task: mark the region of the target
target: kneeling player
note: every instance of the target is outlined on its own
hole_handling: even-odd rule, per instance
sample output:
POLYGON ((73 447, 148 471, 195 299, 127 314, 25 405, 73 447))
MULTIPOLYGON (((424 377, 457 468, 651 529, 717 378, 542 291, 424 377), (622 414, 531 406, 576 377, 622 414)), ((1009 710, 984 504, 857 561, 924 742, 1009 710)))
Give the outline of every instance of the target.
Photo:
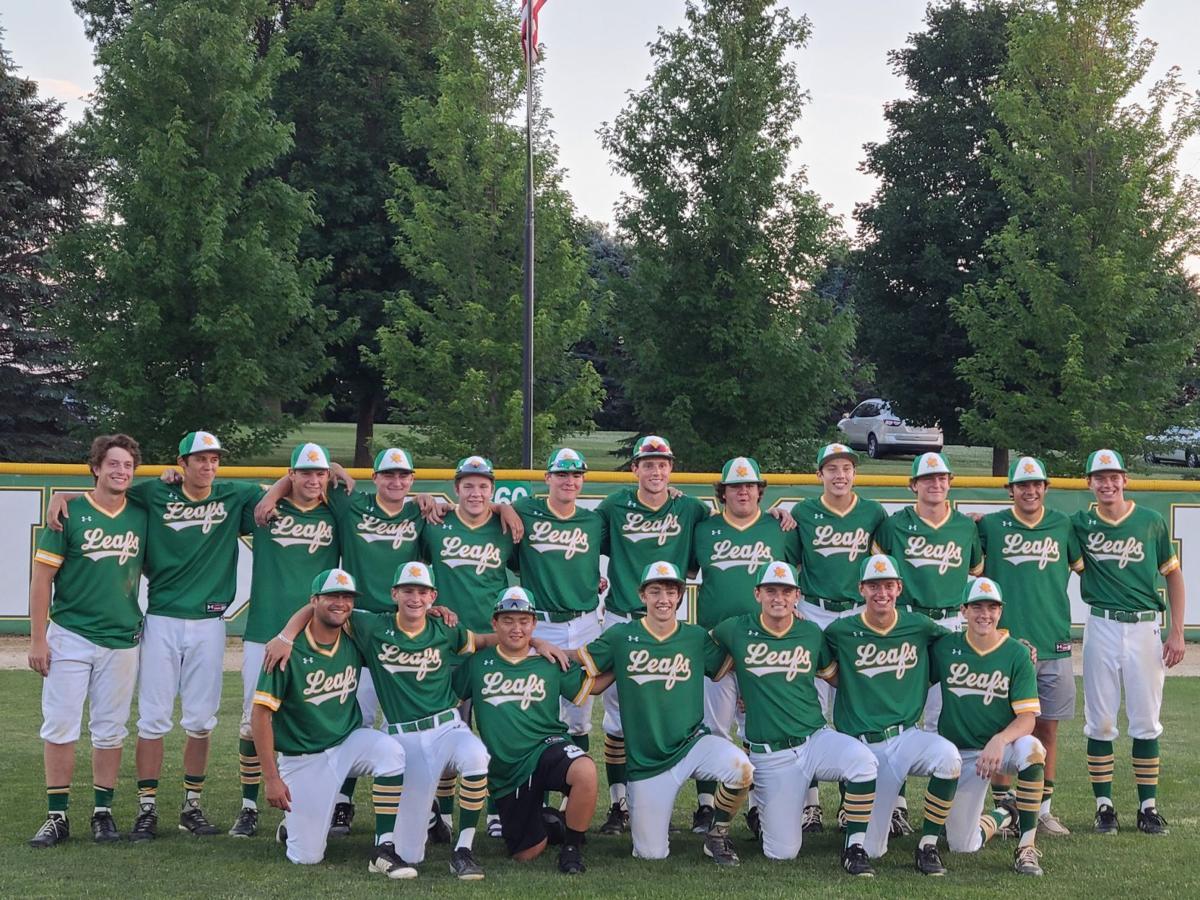
POLYGON ((613 679, 608 675, 595 679, 576 664, 564 673, 558 665, 532 653, 531 642, 538 613, 527 591, 517 586, 502 591, 491 618, 498 645, 473 654, 456 672, 455 685, 461 698, 472 701, 481 736, 491 756, 488 768, 489 789, 495 800, 508 853, 519 862, 539 857, 550 841, 543 815, 543 795, 552 790, 568 796, 565 836, 559 853, 558 870, 569 875, 585 871, 580 849, 596 806, 598 788, 596 766, 584 750, 572 742, 559 716, 560 698, 578 706, 585 698, 606 688, 613 679))
POLYGON ((1019 823, 1020 837, 1014 860, 1014 871, 1027 875, 1042 875, 1035 843, 1043 786, 1045 751, 1042 743, 1031 735, 1040 709, 1035 669, 1027 647, 996 628, 1004 606, 999 586, 989 578, 978 578, 964 589, 963 615, 968 629, 939 639, 932 652, 932 677, 940 682, 943 703, 938 732, 958 747, 964 764, 946 828, 949 847, 954 852, 976 852, 1015 815, 1019 823), (981 817, 992 775, 1015 772, 1018 776, 1015 812, 1007 803, 981 817))
POLYGON ((418 872, 395 853, 392 833, 403 782, 405 750, 381 732, 364 726, 356 695, 362 656, 351 641, 343 640, 342 627, 350 617, 357 594, 353 578, 341 568, 319 572, 312 584, 312 619, 295 640, 287 666, 260 675, 251 720, 255 746, 262 766, 268 804, 287 813, 276 837, 286 841, 288 859, 297 864, 316 864, 324 858, 330 821, 339 788, 346 777, 373 775, 376 810, 376 842, 368 869, 394 879, 415 877, 418 872))
POLYGON ((736 866, 740 863, 729 836, 729 824, 743 803, 754 773, 746 754, 727 739, 710 734, 703 724, 703 674, 715 675, 727 656, 701 627, 678 621, 677 610, 684 593, 684 578, 675 564, 655 561, 644 569, 638 593, 646 609, 645 616, 614 626, 576 653, 592 676, 613 672, 624 726, 629 782, 628 792, 634 857, 657 860, 668 856, 670 821, 676 795, 684 782, 694 778, 718 781, 714 820, 706 835, 704 853, 721 866, 736 866))

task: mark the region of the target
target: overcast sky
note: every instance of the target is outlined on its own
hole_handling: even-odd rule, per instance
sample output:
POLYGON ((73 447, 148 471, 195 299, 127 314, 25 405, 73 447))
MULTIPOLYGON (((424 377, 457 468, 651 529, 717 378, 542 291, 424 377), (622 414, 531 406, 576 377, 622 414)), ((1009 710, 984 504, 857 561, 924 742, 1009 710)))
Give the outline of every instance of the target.
MULTIPOLYGON (((910 33, 922 30, 925 0, 788 0, 789 8, 810 18, 813 31, 807 47, 796 56, 800 82, 812 95, 800 126, 802 141, 795 162, 807 168, 810 184, 852 230, 851 214, 855 204, 871 197, 875 180, 857 171, 864 143, 886 138, 883 104, 904 94, 904 86, 887 65, 887 51, 902 46, 910 33)), ((651 68, 647 47, 659 27, 674 28, 683 21, 684 0, 549 0, 540 15, 541 39, 546 48, 545 89, 570 190, 580 211, 590 218, 611 223, 614 202, 628 183, 612 173, 596 132, 601 123, 611 121, 623 105, 627 91, 642 87, 651 68)), ((45 93, 66 101, 69 116, 80 117, 93 82, 92 49, 68 0, 0 0, 0 25, 5 31, 3 43, 24 75, 37 81, 45 93)), ((1139 16, 1142 35, 1156 41, 1160 49, 1151 76, 1158 77, 1174 64, 1182 68, 1187 84, 1200 88, 1200 9, 1194 0, 1147 0, 1139 16)), ((1200 141, 1193 140, 1180 163, 1183 171, 1200 178, 1200 141)))

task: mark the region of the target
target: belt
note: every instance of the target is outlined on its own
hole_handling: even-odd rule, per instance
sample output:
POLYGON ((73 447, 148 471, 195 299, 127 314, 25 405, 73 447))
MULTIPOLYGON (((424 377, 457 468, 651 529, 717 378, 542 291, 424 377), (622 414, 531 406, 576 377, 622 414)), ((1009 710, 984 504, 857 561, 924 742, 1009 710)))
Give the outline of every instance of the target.
POLYGON ((933 620, 942 620, 953 617, 959 614, 960 610, 958 607, 932 608, 911 605, 906 608, 910 611, 921 614, 933 620))
POLYGON ((385 730, 389 734, 411 733, 429 730, 454 721, 458 712, 454 709, 449 709, 430 716, 398 724, 387 724, 385 730))
POLYGON ((1159 613, 1152 611, 1133 612, 1103 608, 1091 607, 1091 615, 1101 618, 1105 618, 1122 623, 1133 623, 1153 621, 1158 619, 1159 613))
POLYGON ((565 611, 561 612, 553 611, 538 611, 534 613, 536 619, 549 623, 560 623, 569 622, 587 615, 593 614, 597 610, 593 609, 584 611, 565 611))
POLYGON ((842 612, 853 608, 860 605, 860 601, 848 600, 832 600, 815 597, 804 596, 804 602, 812 604, 831 612, 842 612))
POLYGON ((744 745, 748 753, 767 754, 801 746, 807 742, 813 735, 808 735, 800 738, 787 738, 769 743, 760 743, 747 740, 744 745))
POLYGON ((881 731, 864 733, 857 736, 859 740, 868 744, 874 744, 883 742, 899 735, 905 731, 908 726, 898 724, 886 728, 881 731))

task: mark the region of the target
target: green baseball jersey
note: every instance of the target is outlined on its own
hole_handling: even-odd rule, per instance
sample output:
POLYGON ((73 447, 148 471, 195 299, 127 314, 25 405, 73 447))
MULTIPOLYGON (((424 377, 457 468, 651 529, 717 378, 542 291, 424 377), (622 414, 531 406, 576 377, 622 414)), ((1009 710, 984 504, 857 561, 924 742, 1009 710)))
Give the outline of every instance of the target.
POLYGON ((1077 512, 1072 520, 1081 548, 1084 564, 1081 574, 1081 592, 1084 602, 1099 608, 1132 612, 1165 610, 1165 604, 1158 591, 1159 578, 1179 568, 1180 563, 1171 542, 1166 521, 1158 512, 1131 503, 1131 508, 1120 521, 1110 522, 1096 508, 1077 512))
POLYGON ((427 618, 421 630, 411 634, 403 629, 397 613, 372 613, 355 609, 345 630, 361 653, 371 674, 385 719, 392 724, 410 722, 458 706, 452 680, 452 669, 458 662, 458 657, 473 653, 475 648, 474 634, 462 624, 451 627, 436 618, 427 618))
POLYGON ((605 520, 607 527, 606 543, 601 551, 609 557, 607 576, 611 588, 605 608, 624 616, 645 608, 637 591, 641 575, 646 566, 656 561, 665 561, 676 565, 680 572, 687 572, 692 556, 690 544, 697 523, 706 520, 710 514, 709 507, 697 498, 685 495, 670 498, 655 510, 638 500, 637 489, 633 487, 616 490, 602 501, 597 511, 605 520))
POLYGON ((984 515, 977 524, 984 557, 984 575, 994 580, 1001 588, 1005 601, 1002 620, 1012 637, 1026 640, 1036 648, 1040 660, 1068 657, 1071 652, 1071 618, 1067 587, 1070 571, 1080 565, 1079 543, 1069 517, 1059 511, 1044 509, 1037 523, 1027 524, 1011 508, 984 515))
POLYGON ((308 602, 313 578, 322 571, 339 566, 340 551, 335 515, 325 501, 305 510, 285 498, 278 503, 276 518, 265 526, 255 525, 253 518, 253 504, 248 504, 243 515, 243 528, 252 535, 253 561, 248 615, 244 635, 246 641, 266 643, 279 632, 296 610, 308 602))
POLYGON ((791 513, 796 520, 800 554, 799 586, 804 597, 828 600, 862 602, 858 587, 863 560, 870 555, 873 540, 888 517, 885 508, 878 502, 855 495, 852 505, 846 512, 840 513, 827 506, 822 497, 809 498, 793 506, 791 513))
POLYGON ((750 741, 769 744, 783 739, 806 737, 825 725, 815 682, 816 671, 828 667, 830 662, 823 635, 818 625, 803 619, 793 619, 782 633, 774 632, 764 624, 760 615, 747 614, 722 621, 712 631, 712 638, 729 655, 724 668, 732 667, 737 674, 739 691, 745 707, 746 721, 746 736, 750 741))
POLYGON ((438 602, 453 610, 468 628, 478 633, 492 632, 491 618, 493 607, 500 592, 508 586, 507 568, 514 563, 514 546, 511 536, 504 533, 499 517, 491 513, 481 525, 473 527, 466 524, 455 510, 448 514, 441 525, 429 526, 421 532, 420 545, 423 557, 429 560, 438 590, 438 602))
POLYGON ((588 612, 597 608, 599 601, 600 557, 606 529, 605 520, 596 512, 576 505, 573 515, 563 518, 549 508, 546 496, 519 498, 512 506, 520 516, 525 527, 525 537, 516 547, 522 585, 533 592, 538 610, 559 613, 588 612))
POLYGON ((697 623, 710 629, 719 622, 732 617, 755 612, 760 608, 754 597, 755 582, 762 568, 770 561, 780 561, 795 565, 799 558, 799 543, 796 531, 784 532, 776 519, 760 511, 750 525, 738 526, 729 521, 727 515, 711 516, 695 524, 692 541, 693 566, 700 569, 701 579, 697 602, 697 623))
POLYGON ((973 520, 956 510, 950 510, 940 523, 932 523, 921 518, 913 506, 907 506, 889 517, 879 529, 875 541, 879 550, 896 558, 904 585, 899 603, 931 609, 956 608, 961 605, 961 595, 970 575, 979 575, 982 570, 982 552, 977 529, 973 520))
POLYGON ((935 640, 948 632, 935 622, 922 614, 898 610, 892 626, 883 630, 873 629, 861 614, 835 620, 824 631, 829 663, 818 673, 823 677, 837 674, 837 690, 834 705, 834 725, 840 731, 853 736, 880 731, 895 725, 912 726, 921 718, 930 684, 929 648, 935 640))
POLYGON ((1018 714, 1032 712, 1035 716, 1040 714, 1036 673, 1028 649, 1005 633, 999 645, 984 653, 976 649, 966 631, 947 635, 936 642, 931 652, 931 677, 940 683, 943 704, 938 726, 938 732, 961 750, 980 750, 994 736, 1008 726, 1018 714))
POLYGON ((512 660, 495 646, 473 655, 455 670, 454 682, 458 695, 473 702, 473 710, 479 732, 489 752, 488 787, 492 797, 505 797, 530 778, 545 748, 555 742, 568 740, 566 729, 559 717, 560 698, 579 704, 591 691, 594 679, 576 664, 565 673, 555 664, 535 654, 512 660))
POLYGON ((157 478, 132 485, 128 493, 129 499, 147 510, 148 523, 145 571, 148 581, 148 613, 184 619, 201 619, 221 616, 234 599, 237 583, 238 538, 247 506, 253 507, 261 495, 257 485, 247 482, 214 482, 208 496, 203 499, 192 499, 181 484, 166 484, 157 478))
POLYGON ((375 493, 357 492, 348 495, 343 489, 331 492, 331 503, 337 520, 343 567, 354 577, 361 594, 356 603, 356 608, 373 612, 392 612, 396 608, 391 598, 392 581, 397 568, 405 563, 421 559, 419 541, 425 523, 415 502, 407 502, 398 511, 388 512, 380 503, 375 493))
POLYGON ((680 622, 666 638, 658 638, 649 631, 643 617, 613 627, 578 651, 588 673, 594 676, 612 670, 621 708, 629 778, 634 781, 652 777, 674 766, 708 730, 703 724, 704 675, 717 675, 727 655, 701 627, 680 622))
POLYGON ((60 533, 44 527, 38 540, 34 561, 55 568, 50 616, 54 623, 102 647, 113 649, 127 649, 137 645, 144 617, 138 601, 139 585, 145 558, 147 518, 144 508, 126 501, 116 513, 111 513, 94 504, 89 493, 68 501, 66 518, 60 533))
POLYGON ((317 753, 338 745, 363 724, 357 694, 362 658, 354 644, 340 633, 331 645, 318 644, 307 627, 295 640, 286 668, 261 673, 254 697, 254 704, 273 710, 272 721, 276 751, 291 755, 317 753))

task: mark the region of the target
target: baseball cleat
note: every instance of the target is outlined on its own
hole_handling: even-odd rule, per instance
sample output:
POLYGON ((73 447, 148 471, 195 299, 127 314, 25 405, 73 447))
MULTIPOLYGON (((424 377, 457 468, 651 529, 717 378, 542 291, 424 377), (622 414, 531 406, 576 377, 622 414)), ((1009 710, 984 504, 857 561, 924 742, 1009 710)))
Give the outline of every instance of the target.
POLYGON ((368 873, 377 873, 386 875, 390 879, 411 879, 417 877, 417 869, 402 859, 395 851, 394 845, 389 841, 375 846, 368 866, 368 873))
POLYGON ((762 841, 762 830, 760 813, 757 807, 750 807, 746 814, 746 823, 755 840, 762 841))
POLYGON ((844 805, 839 805, 837 812, 838 833, 845 833, 847 825, 846 812, 844 805))
POLYGON ((41 849, 52 847, 69 839, 70 833, 69 822, 65 814, 50 813, 43 824, 35 834, 28 842, 30 847, 41 849))
POLYGON ((354 803, 340 802, 335 805, 328 834, 332 836, 348 836, 350 832, 355 813, 354 803))
POLYGON ((276 829, 275 838, 276 843, 286 845, 288 837, 288 831, 284 822, 280 822, 276 829))
POLYGON ((107 811, 98 811, 93 814, 91 821, 92 832, 94 841, 98 843, 109 843, 118 842, 122 839, 111 813, 107 811))
POLYGON ((187 832, 195 836, 212 836, 220 833, 220 829, 210 823, 205 816, 197 800, 193 799, 185 802, 180 814, 179 830, 187 832))
POLYGON ((453 851, 449 865, 451 873, 461 880, 470 881, 481 880, 485 877, 483 869, 475 859, 470 848, 461 846, 453 851))
POLYGON ((560 850, 557 864, 559 872, 570 875, 581 874, 586 871, 580 848, 574 845, 564 845, 560 850))
POLYGON ((1114 809, 1111 805, 1105 804, 1098 807, 1095 817, 1094 824, 1094 831, 1098 834, 1117 834, 1119 829, 1118 817, 1114 809))
POLYGON ((452 832, 450 827, 441 816, 436 800, 433 805, 430 820, 430 824, 428 830, 428 840, 434 844, 447 844, 451 842, 453 838, 452 832))
POLYGON ((895 837, 913 834, 914 830, 908 820, 906 807, 898 807, 893 810, 890 821, 889 834, 890 837, 895 837))
POLYGON ((802 830, 804 834, 820 833, 824 832, 822 808, 818 805, 809 805, 804 807, 802 819, 802 830))
POLYGON ((144 804, 139 807, 138 814, 129 834, 129 839, 132 843, 156 839, 158 819, 156 804, 144 804))
POLYGON ((873 877, 875 874, 864 847, 860 844, 852 844, 843 849, 841 856, 841 864, 845 871, 852 876, 867 877, 873 877))
POLYGON ((1165 835, 1169 833, 1166 820, 1161 816, 1156 807, 1149 807, 1137 813, 1137 827, 1139 831, 1152 835, 1165 835))
POLYGON ((239 811, 237 817, 228 834, 233 837, 245 838, 254 836, 257 832, 258 824, 258 809, 244 806, 239 811))
POLYGON ((548 846, 560 846, 564 844, 566 839, 566 827, 564 815, 559 810, 546 805, 542 810, 541 816, 544 829, 546 833, 548 846))
POLYGON ((1041 854, 1033 844, 1018 847, 1014 855, 1013 870, 1018 874, 1030 876, 1040 876, 1044 874, 1038 860, 1041 854))
POLYGON ((1007 795, 996 804, 996 808, 1004 811, 1009 815, 1006 823, 997 829, 996 835, 1004 839, 1020 837, 1019 814, 1014 795, 1007 795))
POLYGON ((611 805, 608 817, 599 829, 599 833, 605 835, 616 835, 625 832, 629 825, 629 812, 622 802, 619 801, 611 805))
POLYGON ((706 834, 711 828, 714 821, 715 811, 713 807, 706 804, 702 804, 694 812, 692 821, 691 832, 698 834, 706 834))
POLYGON ((941 860, 937 846, 933 843, 922 846, 918 846, 915 853, 915 867, 921 874, 929 876, 944 876, 947 872, 941 860))
POLYGON ((494 814, 488 814, 486 821, 486 832, 489 838, 499 839, 503 837, 502 826, 498 815, 494 814))
POLYGON ((740 865, 740 861, 734 849, 732 841, 729 836, 728 825, 714 826, 706 835, 703 847, 703 853, 714 860, 719 867, 735 867, 740 865))
POLYGON ((1051 813, 1046 813, 1039 816, 1037 828, 1037 834, 1040 836, 1067 836, 1071 834, 1070 830, 1055 816, 1051 813))

